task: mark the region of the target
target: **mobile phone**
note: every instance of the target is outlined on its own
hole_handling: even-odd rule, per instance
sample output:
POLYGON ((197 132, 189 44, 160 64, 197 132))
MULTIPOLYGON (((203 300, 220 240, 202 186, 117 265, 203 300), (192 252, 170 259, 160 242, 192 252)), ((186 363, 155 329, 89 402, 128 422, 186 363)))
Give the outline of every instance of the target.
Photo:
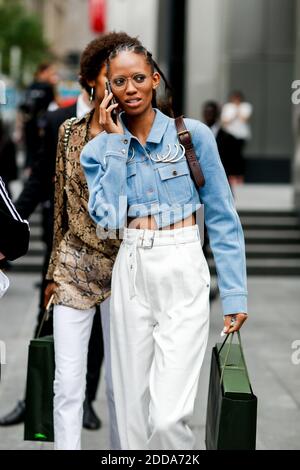
MULTIPOLYGON (((111 114, 114 122, 117 123, 118 113, 116 109, 114 109, 111 114)), ((108 92, 108 94, 112 93, 111 86, 109 80, 106 80, 106 88, 108 92)), ((114 96, 113 95, 112 101, 111 99, 110 105, 113 104, 117 104, 117 102, 114 96)))

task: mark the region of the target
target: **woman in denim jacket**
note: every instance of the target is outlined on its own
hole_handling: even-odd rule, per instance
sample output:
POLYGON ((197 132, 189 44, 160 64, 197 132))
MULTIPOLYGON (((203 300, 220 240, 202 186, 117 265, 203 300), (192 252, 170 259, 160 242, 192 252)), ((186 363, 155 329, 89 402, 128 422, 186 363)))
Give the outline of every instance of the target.
MULTIPOLYGON (((100 240, 96 234, 96 226, 88 214, 88 201, 89 195, 85 177, 79 161, 81 151, 86 143, 104 130, 99 121, 99 105, 103 101, 106 79, 106 61, 111 51, 118 45, 130 41, 140 44, 138 40, 122 32, 112 32, 95 39, 87 45, 81 57, 80 76, 81 86, 89 93, 92 110, 80 118, 65 121, 60 128, 56 163, 55 182, 54 233, 51 256, 46 277, 49 282, 45 292, 45 304, 54 293, 54 307, 53 311, 55 356, 54 405, 54 420, 55 450, 80 450, 83 407, 85 396, 88 347, 94 315, 99 315, 98 307, 110 294, 112 268, 120 245, 119 240, 100 240)), ((107 394, 109 409, 111 444, 113 448, 120 448, 115 422, 114 399, 110 376, 109 322, 103 312, 101 321, 103 334, 107 394)))
POLYGON ((204 204, 205 220, 217 269, 226 333, 238 330, 247 318, 247 297, 244 237, 233 199, 212 133, 205 125, 195 120, 185 119, 185 124, 191 133, 195 151, 205 178, 205 186, 199 189, 195 187, 191 178, 183 147, 179 145, 174 119, 170 118, 155 108, 155 92, 161 79, 151 55, 145 48, 127 44, 111 52, 108 63, 108 76, 113 94, 107 91, 100 107, 100 123, 105 131, 87 144, 82 151, 81 158, 89 189, 89 212, 96 223, 99 237, 114 236, 114 230, 124 229, 123 240, 113 270, 111 308, 111 352, 113 384, 119 433, 122 449, 194 449, 195 438, 190 426, 202 363, 208 339, 210 274, 202 249, 198 227, 195 223, 195 212, 204 204), (123 111, 115 121, 112 115, 118 107, 123 111))

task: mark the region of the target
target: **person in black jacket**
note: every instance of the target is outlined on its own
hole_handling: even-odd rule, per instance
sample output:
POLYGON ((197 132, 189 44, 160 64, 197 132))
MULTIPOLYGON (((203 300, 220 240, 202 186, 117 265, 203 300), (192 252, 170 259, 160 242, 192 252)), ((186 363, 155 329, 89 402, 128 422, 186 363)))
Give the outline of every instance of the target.
POLYGON ((29 243, 29 225, 27 221, 22 219, 12 202, 9 196, 3 181, 0 176, 0 259, 14 260, 26 254, 29 243))
MULTIPOLYGON (((42 138, 42 143, 38 153, 38 158, 33 166, 32 171, 16 203, 16 207, 22 216, 28 218, 33 212, 39 203, 43 203, 43 240, 46 244, 46 251, 43 264, 38 319, 35 330, 34 337, 37 333, 44 311, 44 292, 47 282, 45 278, 52 247, 53 229, 54 183, 56 152, 58 137, 58 129, 65 120, 90 110, 84 94, 81 94, 75 104, 46 113, 42 121, 43 126, 41 130, 42 138)), ((95 315, 89 346, 87 376, 86 399, 84 405, 83 428, 94 430, 101 428, 101 423, 92 406, 92 402, 95 400, 103 357, 102 331, 100 314, 95 315)), ((12 411, 0 419, 0 426, 7 426, 23 422, 25 415, 25 400, 20 400, 12 411)), ((43 324, 41 336, 53 333, 52 316, 51 319, 43 324)))

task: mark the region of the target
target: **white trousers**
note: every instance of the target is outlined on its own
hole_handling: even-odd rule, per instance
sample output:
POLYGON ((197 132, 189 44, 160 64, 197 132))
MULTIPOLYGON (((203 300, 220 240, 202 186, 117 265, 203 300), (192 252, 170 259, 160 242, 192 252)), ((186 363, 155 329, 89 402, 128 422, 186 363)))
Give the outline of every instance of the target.
POLYGON ((200 372, 207 344, 209 325, 209 294, 210 274, 202 249, 198 226, 192 226, 179 229, 157 231, 133 229, 125 229, 124 238, 113 269, 111 305, 111 367, 117 419, 121 448, 125 450, 141 449, 172 450, 193 450, 195 445, 195 438, 190 426, 198 385, 200 372))
MULTIPOLYGON (((55 363, 54 398, 54 428, 55 440, 54 449, 59 450, 81 450, 81 436, 83 412, 83 402, 85 398, 88 347, 95 311, 95 307, 85 310, 76 309, 56 304, 54 308, 54 329, 55 363)), ((115 415, 114 398, 111 379, 110 350, 110 324, 107 308, 101 308, 101 316, 104 346, 106 392, 110 419, 110 434, 112 449, 119 449, 120 447, 115 415)))
POLYGON ((110 299, 106 299, 101 305, 101 317, 103 337, 104 349, 105 371, 106 394, 108 406, 109 416, 109 425, 110 445, 110 449, 115 450, 120 450, 121 448, 118 431, 117 424, 114 395, 112 383, 111 358, 110 331, 110 315, 109 311, 110 307, 110 299))

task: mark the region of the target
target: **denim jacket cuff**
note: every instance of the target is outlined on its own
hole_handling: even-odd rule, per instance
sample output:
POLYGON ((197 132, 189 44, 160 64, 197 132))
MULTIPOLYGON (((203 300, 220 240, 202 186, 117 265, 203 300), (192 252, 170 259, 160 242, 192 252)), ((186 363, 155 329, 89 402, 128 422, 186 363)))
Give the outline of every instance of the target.
POLYGON ((232 295, 228 295, 222 298, 223 315, 233 314, 240 313, 247 313, 247 295, 241 294, 234 294, 232 295))

